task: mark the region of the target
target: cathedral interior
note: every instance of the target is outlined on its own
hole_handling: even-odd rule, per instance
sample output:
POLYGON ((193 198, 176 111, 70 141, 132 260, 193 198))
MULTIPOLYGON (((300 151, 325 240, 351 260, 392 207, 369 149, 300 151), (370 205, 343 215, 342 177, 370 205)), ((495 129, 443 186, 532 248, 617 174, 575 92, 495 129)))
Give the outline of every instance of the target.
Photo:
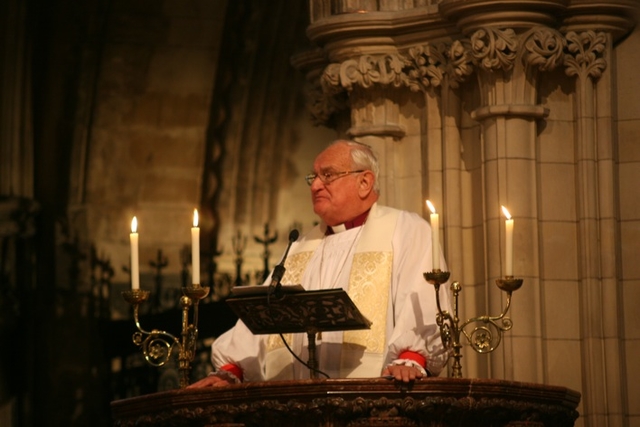
POLYGON ((208 375, 210 343, 237 320, 225 301, 232 287, 260 284, 282 255, 290 229, 309 230, 317 222, 304 178, 320 150, 336 138, 348 138, 371 145, 381 160, 381 203, 429 217, 425 199, 433 200, 441 213, 442 247, 453 277, 464 285, 461 314, 499 313, 506 299, 493 283, 504 274, 505 243, 501 205, 508 206, 515 220, 513 270, 525 283, 514 295, 510 313, 514 323, 496 352, 486 356, 464 349, 464 376, 564 386, 581 393, 577 426, 640 426, 640 316, 636 307, 640 294, 640 100, 636 71, 640 68, 640 5, 637 0, 198 0, 4 0, 0 8, 0 426, 112 426, 111 402, 179 387, 175 356, 164 367, 151 366, 131 338, 136 330, 131 307, 121 296, 131 285, 131 221, 138 220, 140 287, 151 293, 140 309, 142 327, 180 334, 180 290, 193 276, 190 233, 195 208, 200 216, 200 282, 211 290, 200 306, 197 349, 190 380, 208 375))

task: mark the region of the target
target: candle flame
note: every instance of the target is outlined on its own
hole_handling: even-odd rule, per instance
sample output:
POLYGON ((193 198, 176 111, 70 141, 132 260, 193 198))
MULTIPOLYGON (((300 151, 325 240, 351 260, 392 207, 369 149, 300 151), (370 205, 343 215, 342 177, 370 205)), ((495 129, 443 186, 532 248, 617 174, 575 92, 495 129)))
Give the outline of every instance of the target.
POLYGON ((435 214, 436 212, 434 205, 428 200, 426 200, 426 203, 428 207, 431 212, 431 213, 435 214))
POLYGON ((138 222, 136 216, 134 216, 131 223, 131 231, 132 233, 136 233, 137 232, 138 222))
POLYGON ((194 209, 193 222, 193 227, 198 227, 199 217, 198 218, 198 213, 197 209, 194 209))
POLYGON ((508 220, 510 220, 512 218, 511 215, 505 206, 501 206, 503 213, 508 220))

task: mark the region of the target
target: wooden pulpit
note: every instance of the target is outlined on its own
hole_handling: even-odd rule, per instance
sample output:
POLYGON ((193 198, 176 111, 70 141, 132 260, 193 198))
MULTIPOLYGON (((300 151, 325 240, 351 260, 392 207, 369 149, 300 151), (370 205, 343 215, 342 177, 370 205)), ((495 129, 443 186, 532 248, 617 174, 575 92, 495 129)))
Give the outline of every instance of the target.
POLYGON ((364 426, 395 427, 421 426, 438 427, 563 427, 574 426, 580 394, 564 387, 488 379, 426 378, 407 384, 382 378, 367 379, 317 379, 238 384, 220 388, 183 389, 157 393, 115 401, 111 405, 115 427, 174 426, 228 427, 286 426, 305 427, 360 427, 364 426))

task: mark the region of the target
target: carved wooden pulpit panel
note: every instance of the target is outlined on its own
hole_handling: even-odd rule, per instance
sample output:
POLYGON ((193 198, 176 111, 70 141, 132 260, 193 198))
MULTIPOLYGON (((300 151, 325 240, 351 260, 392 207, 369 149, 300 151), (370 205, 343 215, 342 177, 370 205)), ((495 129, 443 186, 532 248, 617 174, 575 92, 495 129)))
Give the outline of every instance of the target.
POLYGON ((562 387, 497 380, 438 378, 426 378, 407 385, 381 378, 369 379, 322 379, 238 384, 222 388, 211 388, 175 390, 111 402, 115 427, 171 426, 235 427, 278 426, 315 427, 408 426, 451 427, 572 427, 578 416, 577 407, 581 397, 578 392, 562 387))

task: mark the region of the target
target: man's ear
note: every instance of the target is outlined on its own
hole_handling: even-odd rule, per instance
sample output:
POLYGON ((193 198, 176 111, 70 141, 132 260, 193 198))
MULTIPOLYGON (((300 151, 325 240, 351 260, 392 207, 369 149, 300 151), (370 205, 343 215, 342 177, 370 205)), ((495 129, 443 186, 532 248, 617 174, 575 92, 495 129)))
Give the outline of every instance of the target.
POLYGON ((368 197, 371 192, 373 192, 374 185, 375 179, 373 172, 367 170, 361 173, 360 176, 358 188, 359 196, 364 199, 364 198, 368 197))

